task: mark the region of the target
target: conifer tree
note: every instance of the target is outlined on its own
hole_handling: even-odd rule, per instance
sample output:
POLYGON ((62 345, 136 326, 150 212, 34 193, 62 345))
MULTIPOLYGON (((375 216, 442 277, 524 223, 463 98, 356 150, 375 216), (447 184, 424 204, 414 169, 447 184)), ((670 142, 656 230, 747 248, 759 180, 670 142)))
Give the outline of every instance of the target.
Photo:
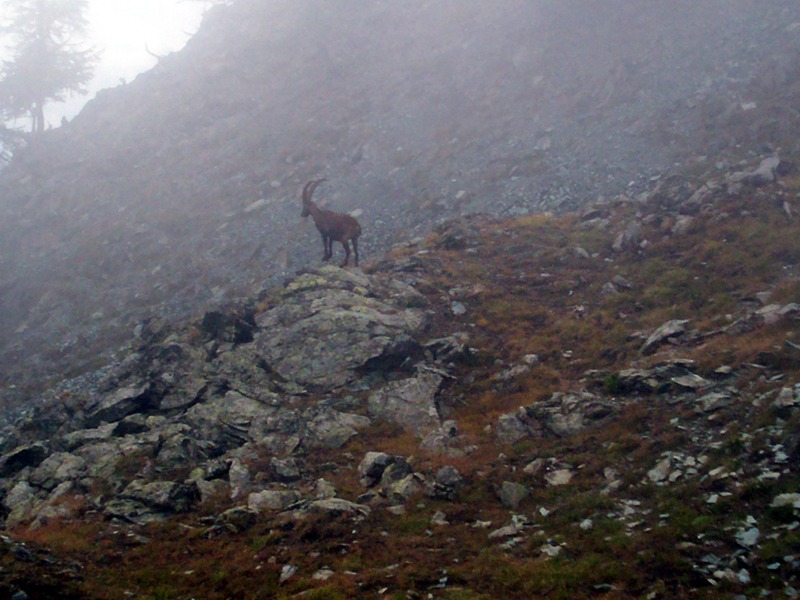
POLYGON ((41 133, 45 128, 44 107, 49 101, 63 102, 68 94, 85 93, 85 86, 91 79, 97 54, 85 46, 84 39, 87 25, 86 14, 89 0, 3 0, 4 8, 0 9, 3 38, 11 59, 4 60, 0 65, 0 121, 30 116, 32 133, 41 133))

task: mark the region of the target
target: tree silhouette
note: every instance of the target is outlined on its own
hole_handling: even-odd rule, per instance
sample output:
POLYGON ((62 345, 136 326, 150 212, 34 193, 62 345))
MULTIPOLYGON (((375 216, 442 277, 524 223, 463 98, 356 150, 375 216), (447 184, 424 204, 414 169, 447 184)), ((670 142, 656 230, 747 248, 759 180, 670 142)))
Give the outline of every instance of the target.
POLYGON ((44 129, 44 105, 50 101, 63 102, 68 94, 85 93, 84 85, 91 79, 97 54, 83 45, 87 22, 85 16, 89 0, 2 0, 5 6, 1 31, 8 42, 11 58, 0 63, 0 116, 7 120, 30 116, 32 133, 41 133, 44 129))

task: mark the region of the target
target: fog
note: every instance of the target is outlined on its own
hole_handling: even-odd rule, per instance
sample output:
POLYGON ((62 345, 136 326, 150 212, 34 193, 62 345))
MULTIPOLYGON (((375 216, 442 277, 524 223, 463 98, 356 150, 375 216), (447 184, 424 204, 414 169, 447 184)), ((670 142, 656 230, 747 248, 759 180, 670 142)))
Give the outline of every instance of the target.
POLYGON ((213 7, 183 51, 165 54, 151 70, 117 88, 100 92, 67 127, 55 129, 20 154, 0 178, 0 353, 6 382, 95 365, 98 353, 121 344, 144 318, 184 318, 210 306, 259 292, 301 268, 320 262, 319 238, 312 225, 299 219, 299 190, 310 178, 327 177, 314 199, 342 212, 358 211, 363 225, 362 259, 375 261, 393 244, 425 234, 445 220, 480 211, 504 216, 575 210, 608 196, 634 198, 679 165, 708 170, 797 146, 797 116, 787 109, 786 91, 796 86, 800 52, 800 6, 795 0, 675 0, 671 2, 483 0, 389 1, 239 0, 230 7, 213 7))
MULTIPOLYGON (((100 53, 94 77, 87 87, 87 95, 74 94, 63 103, 51 103, 47 108, 46 119, 49 126, 59 126, 62 116, 72 119, 94 95, 98 90, 118 86, 122 82, 131 81, 139 74, 153 67, 157 61, 155 55, 164 55, 180 50, 186 42, 196 31, 206 7, 204 2, 174 0, 90 0, 87 15, 88 27, 83 42, 100 53)), ((10 60, 10 52, 0 36, 0 61, 10 60)), ((0 20, 6 13, 11 5, 0 8, 0 20)), ((15 126, 26 126, 21 119, 15 126)))

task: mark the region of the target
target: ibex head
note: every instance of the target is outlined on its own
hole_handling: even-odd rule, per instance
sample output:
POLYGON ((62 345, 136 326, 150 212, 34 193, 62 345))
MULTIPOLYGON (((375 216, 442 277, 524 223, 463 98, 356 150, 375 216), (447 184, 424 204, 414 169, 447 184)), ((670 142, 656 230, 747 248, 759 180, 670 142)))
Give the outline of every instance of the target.
POLYGON ((311 199, 315 189, 326 179, 320 179, 308 182, 305 186, 302 193, 302 198, 303 208, 301 213, 301 217, 306 218, 311 214, 311 206, 312 204, 311 199))

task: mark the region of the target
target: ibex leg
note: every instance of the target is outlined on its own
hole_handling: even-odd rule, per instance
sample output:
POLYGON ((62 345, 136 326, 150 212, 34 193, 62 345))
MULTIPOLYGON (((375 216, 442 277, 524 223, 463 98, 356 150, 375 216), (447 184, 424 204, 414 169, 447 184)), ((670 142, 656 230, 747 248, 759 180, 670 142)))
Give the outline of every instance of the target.
POLYGON ((352 242, 353 246, 354 253, 355 265, 357 268, 359 265, 359 261, 358 244, 357 239, 359 238, 353 238, 352 242))
POLYGON ((346 253, 344 262, 342 263, 341 267, 344 267, 348 265, 349 261, 350 254, 350 250, 349 243, 346 241, 342 241, 342 244, 344 248, 346 253))
POLYGON ((322 234, 323 249, 324 251, 322 259, 323 261, 327 261, 331 256, 329 252, 330 241, 329 237, 324 234, 322 234))

